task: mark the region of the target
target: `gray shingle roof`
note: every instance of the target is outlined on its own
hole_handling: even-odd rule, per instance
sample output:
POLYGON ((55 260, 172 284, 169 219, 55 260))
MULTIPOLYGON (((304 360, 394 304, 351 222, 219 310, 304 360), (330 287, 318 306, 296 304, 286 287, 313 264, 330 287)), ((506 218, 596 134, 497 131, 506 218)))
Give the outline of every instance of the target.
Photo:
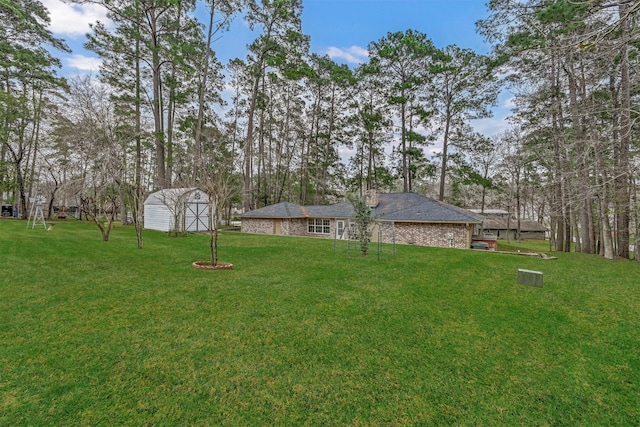
POLYGON ((410 222, 433 222, 456 223, 480 223, 482 218, 466 210, 413 193, 392 193, 388 194, 379 194, 379 203, 373 213, 381 220, 386 220, 410 222))
POLYGON ((309 213, 312 217, 321 218, 350 218, 353 214, 353 208, 350 202, 343 202, 336 204, 332 205, 318 206, 308 206, 307 209, 309 213))
MULTIPOLYGON (((378 220, 385 221, 424 222, 459 223, 482 223, 482 218, 466 210, 449 205, 415 193, 379 193, 378 198, 378 204, 372 213, 378 220)), ((353 208, 349 202, 342 202, 334 205, 320 206, 302 206, 287 202, 283 202, 245 213, 241 217, 252 218, 350 218, 353 214, 353 208)))
POLYGON ((244 213, 241 217, 256 218, 302 218, 309 217, 307 209, 299 205, 288 202, 282 202, 277 204, 271 205, 244 213))

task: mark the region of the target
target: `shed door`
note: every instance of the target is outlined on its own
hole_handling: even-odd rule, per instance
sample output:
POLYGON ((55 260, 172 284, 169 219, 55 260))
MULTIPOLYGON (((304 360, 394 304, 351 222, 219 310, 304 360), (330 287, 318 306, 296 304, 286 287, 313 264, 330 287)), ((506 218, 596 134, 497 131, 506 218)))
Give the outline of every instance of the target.
POLYGON ((191 232, 208 231, 208 203, 197 202, 195 203, 187 203, 187 206, 185 218, 185 230, 191 232))
POLYGON ((282 232, 281 227, 281 219, 274 219, 274 235, 281 235, 282 232))

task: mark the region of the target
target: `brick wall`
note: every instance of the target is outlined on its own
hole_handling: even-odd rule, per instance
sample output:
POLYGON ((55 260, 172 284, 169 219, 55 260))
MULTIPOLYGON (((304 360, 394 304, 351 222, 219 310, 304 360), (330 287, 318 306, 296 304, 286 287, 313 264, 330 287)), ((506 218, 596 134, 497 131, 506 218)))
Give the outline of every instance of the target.
MULTIPOLYGON (((387 243, 393 243, 395 234, 395 243, 400 244, 408 244, 424 246, 464 248, 470 248, 470 228, 463 224, 435 224, 413 223, 398 223, 380 222, 379 226, 382 232, 382 242, 387 243)), ((329 238, 334 238, 335 234, 336 221, 331 219, 331 234, 308 233, 307 219, 282 219, 281 224, 281 235, 329 238)), ((261 234, 274 234, 274 219, 266 219, 244 218, 242 222, 242 232, 261 234)), ((377 241, 377 232, 371 239, 377 241)))
MULTIPOLYGON (((308 221, 305 217, 300 219, 281 219, 280 226, 281 235, 288 236, 301 236, 310 237, 333 238, 335 233, 335 221, 331 220, 331 234, 309 233, 308 230, 308 221)), ((241 230, 243 232, 257 234, 274 234, 275 228, 275 219, 243 218, 241 230)))
POLYGON ((466 248, 470 248, 470 231, 465 224, 436 224, 414 223, 391 223, 385 222, 380 224, 382 232, 382 240, 386 243, 392 243, 395 235, 395 242, 399 244, 408 244, 424 246, 443 247, 466 248))
POLYGON ((307 229, 307 219, 292 219, 290 220, 283 220, 282 229, 282 235, 297 236, 308 236, 307 229))
POLYGON ((257 234, 274 234, 274 219, 244 218, 242 220, 241 231, 243 232, 257 234))

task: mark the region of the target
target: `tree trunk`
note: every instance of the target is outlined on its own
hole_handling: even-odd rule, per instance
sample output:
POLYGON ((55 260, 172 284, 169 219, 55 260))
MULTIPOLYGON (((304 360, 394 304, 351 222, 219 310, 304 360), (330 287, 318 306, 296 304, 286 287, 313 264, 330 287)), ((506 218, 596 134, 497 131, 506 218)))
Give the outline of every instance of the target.
MULTIPOLYGON (((244 149, 244 163, 245 161, 243 196, 243 207, 245 212, 251 211, 252 205, 252 201, 253 159, 254 119, 257 101, 260 80, 260 76, 255 76, 254 78, 248 113, 247 132, 244 149)), ((262 63, 258 63, 259 70, 262 70, 262 63)))
MULTIPOLYGON (((552 117, 553 160, 553 198, 550 203, 552 223, 555 225, 555 229, 552 228, 551 233, 554 234, 555 246, 556 251, 564 251, 565 239, 565 224, 566 218, 565 213, 564 190, 564 160, 562 150, 562 140, 563 136, 562 127, 562 103, 560 102, 558 90, 554 90, 552 94, 553 100, 553 105, 551 113, 552 117)), ((551 67, 550 78, 551 82, 554 87, 559 87, 560 82, 558 60, 556 55, 551 58, 551 67)))
MULTIPOLYGON (((409 174, 407 160, 406 134, 406 128, 405 130, 406 122, 406 101, 403 100, 401 107, 401 140, 402 160, 403 182, 403 192, 409 192, 409 174)), ((404 90, 402 96, 404 99, 404 90)))
POLYGON ((628 49, 629 37, 629 17, 627 13, 628 2, 622 0, 618 3, 619 9, 621 36, 620 41, 621 46, 620 53, 620 135, 617 162, 617 171, 615 179, 616 207, 616 232, 618 256, 629 260, 630 193, 629 188, 629 152, 631 137, 631 102, 630 69, 628 49))
POLYGON ((154 137, 156 153, 156 177, 155 188, 165 189, 167 185, 166 179, 165 156, 165 142, 163 120, 161 79, 161 65, 160 56, 158 51, 160 47, 158 41, 157 17, 154 10, 150 10, 148 17, 148 23, 150 27, 152 42, 152 62, 151 66, 152 72, 152 106, 154 121, 154 137))
POLYGON ((199 76, 198 99, 198 110, 194 134, 194 151, 193 174, 193 182, 196 182, 203 167, 202 163, 203 159, 202 144, 202 130, 204 119, 205 91, 207 87, 209 72, 209 67, 212 38, 214 30, 215 1, 210 3, 209 18, 207 29, 207 33, 206 50, 201 71, 199 76))
POLYGON ((28 192, 30 196, 33 196, 33 185, 36 181, 36 167, 40 138, 40 129, 42 113, 43 91, 39 89, 38 98, 36 101, 35 92, 32 98, 34 105, 34 116, 33 118, 34 122, 29 146, 32 153, 29 157, 30 167, 28 178, 29 185, 28 192))
MULTIPOLYGON (((140 40, 136 37, 135 48, 135 139, 136 143, 135 166, 135 183, 133 191, 134 197, 134 217, 137 241, 137 248, 142 250, 143 244, 143 237, 142 233, 143 225, 143 208, 142 173, 142 148, 141 125, 141 83, 140 60, 140 40)), ((135 6, 138 7, 138 1, 135 6)))
POLYGON ((451 120, 451 113, 449 109, 449 105, 448 103, 446 108, 445 127, 443 141, 442 157, 441 166, 440 180, 439 195, 439 202, 444 200, 445 187, 446 171, 447 167, 448 145, 450 128, 451 120))
POLYGON ((218 212, 219 198, 218 191, 208 193, 209 198, 209 202, 208 206, 209 212, 210 247, 210 254, 211 264, 214 268, 218 263, 218 239, 219 235, 218 224, 218 212))

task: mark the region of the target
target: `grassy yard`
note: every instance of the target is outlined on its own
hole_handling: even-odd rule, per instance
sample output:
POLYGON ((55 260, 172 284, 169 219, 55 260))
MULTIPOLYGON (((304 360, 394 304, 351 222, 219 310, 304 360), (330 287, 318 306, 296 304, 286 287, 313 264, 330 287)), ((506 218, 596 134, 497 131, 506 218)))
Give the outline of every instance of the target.
POLYGON ((95 225, 61 221, 50 231, 28 228, 24 221, 0 220, 0 425, 358 425, 377 426, 447 424, 466 425, 640 425, 640 264, 577 254, 554 253, 557 260, 474 251, 398 246, 396 257, 388 245, 381 256, 347 256, 345 244, 334 253, 333 241, 226 233, 221 235, 221 260, 234 263, 234 270, 213 272, 192 269, 191 262, 208 258, 208 237, 170 238, 159 232, 145 232, 145 248, 137 251, 134 228, 116 227, 109 242, 103 242, 95 225), (544 272, 543 289, 515 284, 518 267, 544 272))

